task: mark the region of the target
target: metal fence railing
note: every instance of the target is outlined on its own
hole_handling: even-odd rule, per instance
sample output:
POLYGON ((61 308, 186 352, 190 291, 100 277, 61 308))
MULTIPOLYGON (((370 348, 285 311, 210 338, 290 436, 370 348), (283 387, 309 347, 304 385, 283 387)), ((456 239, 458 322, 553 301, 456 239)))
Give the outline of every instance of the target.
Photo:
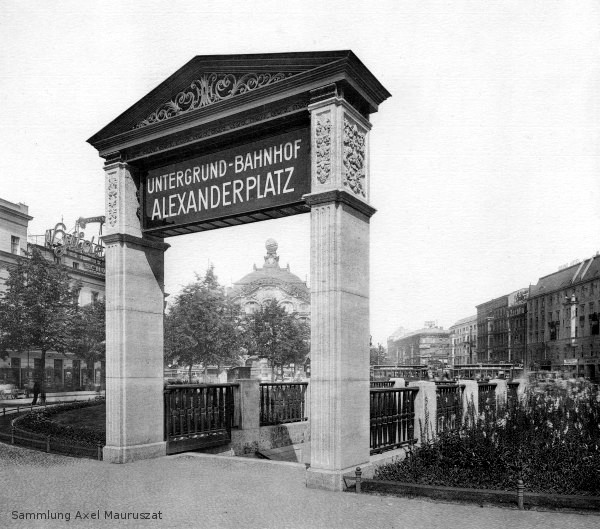
POLYGON ((436 386, 437 414, 437 434, 449 430, 455 430, 460 427, 462 414, 462 394, 463 388, 457 384, 440 384, 436 386))
POLYGON ((370 381, 370 388, 389 388, 394 387, 394 382, 390 381, 370 381))
POLYGON ((496 409, 496 397, 495 393, 496 385, 495 383, 489 383, 485 382, 483 383, 478 383, 478 408, 480 414, 489 412, 496 409))
POLYGON ((234 389, 238 384, 228 383, 224 384, 193 384, 167 385, 164 390, 165 414, 165 439, 167 443, 167 454, 171 454, 230 443, 231 437, 231 429, 233 425, 235 412, 234 389))
POLYGON ((274 382, 272 383, 260 383, 259 387, 260 391, 260 426, 274 425, 295 422, 299 422, 308 420, 308 413, 306 395, 308 386, 308 382, 274 382))
POLYGON ((387 388, 370 390, 370 453, 374 454, 412 444, 416 441, 414 434, 414 422, 415 418, 414 403, 418 388, 406 387, 408 388, 387 388))

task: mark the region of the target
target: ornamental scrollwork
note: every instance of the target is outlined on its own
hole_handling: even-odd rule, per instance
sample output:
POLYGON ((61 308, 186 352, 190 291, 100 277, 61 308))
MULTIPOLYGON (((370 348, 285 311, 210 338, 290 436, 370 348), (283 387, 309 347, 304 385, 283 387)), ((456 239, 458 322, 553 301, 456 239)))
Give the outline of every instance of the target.
POLYGON ((134 128, 139 128, 171 118, 180 114, 186 113, 257 89, 283 80, 295 74, 293 73, 264 73, 248 73, 238 76, 232 73, 222 74, 215 73, 205 74, 193 81, 189 87, 179 93, 169 101, 161 105, 158 109, 145 119, 138 123, 134 128))
POLYGON ((130 159, 133 157, 144 156, 183 145, 215 135, 220 134, 256 123, 262 121, 270 119, 306 108, 306 102, 299 102, 292 105, 278 108, 256 115, 252 115, 223 124, 217 127, 207 128, 172 139, 140 148, 127 151, 125 159, 130 159))
POLYGON ((329 117, 322 121, 318 118, 315 131, 316 155, 316 173, 318 181, 322 184, 326 183, 330 176, 331 170, 331 121, 329 117))
POLYGON ((365 178, 365 156, 366 134, 359 130, 357 125, 346 119, 344 121, 344 148, 343 161, 345 169, 344 174, 344 185, 349 187, 355 194, 359 195, 366 196, 364 184, 365 178))
POLYGON ((116 176, 112 175, 109 176, 107 193, 108 199, 108 212, 107 210, 108 224, 112 227, 116 226, 117 221, 117 211, 118 189, 118 185, 116 176))

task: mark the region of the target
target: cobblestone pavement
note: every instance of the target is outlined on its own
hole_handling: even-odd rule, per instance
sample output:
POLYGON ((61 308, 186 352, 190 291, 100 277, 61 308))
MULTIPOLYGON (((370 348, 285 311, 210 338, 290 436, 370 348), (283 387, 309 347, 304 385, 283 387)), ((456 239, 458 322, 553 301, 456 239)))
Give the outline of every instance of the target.
POLYGON ((147 528, 275 528, 279 529, 376 528, 394 529, 481 528, 600 528, 600 515, 567 512, 520 511, 513 509, 448 503, 351 493, 338 493, 308 489, 304 486, 305 468, 296 464, 198 454, 174 456, 120 465, 43 453, 0 443, 0 527, 39 528, 69 527, 98 528, 142 527, 147 528), (118 519, 114 513, 154 513, 156 519, 118 519), (61 519, 18 519, 30 513, 44 513, 61 519))

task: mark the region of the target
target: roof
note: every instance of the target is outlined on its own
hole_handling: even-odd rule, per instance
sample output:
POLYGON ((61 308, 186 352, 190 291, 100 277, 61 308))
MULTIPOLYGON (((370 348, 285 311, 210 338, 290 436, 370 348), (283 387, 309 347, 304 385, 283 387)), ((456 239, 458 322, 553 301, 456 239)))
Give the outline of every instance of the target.
POLYGON ((464 318, 457 321, 450 327, 450 329, 470 322, 476 322, 477 320, 477 316, 475 313, 475 315, 464 318))
POLYGON ((261 268, 254 266, 254 270, 237 281, 233 285, 231 293, 233 296, 240 295, 246 295, 258 288, 265 286, 275 285, 287 290, 294 295, 301 297, 309 301, 310 292, 305 281, 303 281, 297 276, 290 272, 289 265, 285 268, 281 268, 279 264, 279 257, 277 254, 278 243, 273 239, 268 239, 265 244, 267 251, 265 258, 264 266, 261 268))
POLYGON ((597 255, 581 262, 540 278, 536 285, 530 286, 529 299, 575 285, 585 281, 600 278, 600 256, 597 255))
POLYGON ((350 50, 333 51, 196 56, 160 84, 153 90, 87 140, 100 152, 101 156, 107 156, 110 152, 134 146, 146 141, 171 134, 176 131, 209 122, 237 112, 310 92, 338 82, 344 83, 350 96, 354 93, 368 113, 376 112, 379 104, 391 95, 350 50))
POLYGON ((407 338, 414 337, 420 335, 445 335, 449 337, 450 333, 449 330, 437 327, 430 327, 410 332, 402 336, 397 338, 397 340, 402 340, 407 338))

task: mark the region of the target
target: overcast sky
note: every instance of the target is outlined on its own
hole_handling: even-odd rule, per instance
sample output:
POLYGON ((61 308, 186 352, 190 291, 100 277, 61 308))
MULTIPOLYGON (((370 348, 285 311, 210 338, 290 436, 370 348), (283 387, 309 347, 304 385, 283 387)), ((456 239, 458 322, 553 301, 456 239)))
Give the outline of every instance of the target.
MULTIPOLYGON (((243 1, 1 1, 0 6, 0 79, 1 115, 0 198, 29 205, 31 234, 42 233, 63 218, 70 228, 78 217, 104 214, 104 163, 86 140, 196 55, 351 49, 392 94, 371 117, 371 203, 378 210, 371 221, 371 326, 374 342, 383 341, 400 325, 413 331, 432 319, 445 327, 476 312, 475 305, 533 283, 562 264, 594 255, 600 248, 600 67, 600 6, 596 1, 490 1, 243 1)), ((210 260, 223 284, 235 281, 263 262, 265 239, 276 238, 282 263, 303 279, 309 275, 309 216, 301 216, 168 239, 166 289, 172 294, 205 270, 210 260)))

